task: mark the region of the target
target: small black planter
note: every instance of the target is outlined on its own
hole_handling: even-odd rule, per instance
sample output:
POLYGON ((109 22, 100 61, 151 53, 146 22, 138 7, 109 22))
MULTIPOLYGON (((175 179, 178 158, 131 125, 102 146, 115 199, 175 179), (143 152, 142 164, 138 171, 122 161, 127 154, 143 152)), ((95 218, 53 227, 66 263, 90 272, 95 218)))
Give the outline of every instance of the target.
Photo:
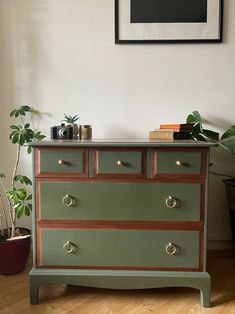
POLYGON ((227 179, 222 181, 224 182, 226 187, 227 201, 228 207, 229 209, 231 226, 233 241, 235 247, 235 179, 227 179))

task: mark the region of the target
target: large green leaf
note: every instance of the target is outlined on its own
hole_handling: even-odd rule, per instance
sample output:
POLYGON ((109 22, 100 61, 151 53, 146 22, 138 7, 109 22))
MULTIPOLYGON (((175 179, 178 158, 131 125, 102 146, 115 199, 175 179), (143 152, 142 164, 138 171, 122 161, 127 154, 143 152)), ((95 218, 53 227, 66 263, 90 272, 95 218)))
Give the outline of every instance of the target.
POLYGON ((223 146, 225 148, 231 152, 231 153, 235 154, 235 136, 229 138, 227 138, 221 141, 221 143, 223 146))
POLYGON ((194 111, 190 114, 189 114, 186 120, 187 123, 197 123, 202 124, 202 120, 201 116, 198 111, 194 111))
POLYGON ((19 125, 17 126, 17 130, 15 127, 14 130, 11 132, 10 137, 10 138, 13 144, 18 144, 21 146, 22 146, 27 143, 32 141, 34 138, 34 131, 28 127, 31 125, 27 124, 23 127, 19 125))
POLYGON ((26 198, 27 193, 25 189, 17 189, 16 192, 17 196, 19 200, 25 200, 26 198))
POLYGON ((32 185, 32 183, 30 179, 26 176, 20 175, 16 175, 14 179, 15 181, 19 181, 20 183, 28 185, 32 185))
POLYGON ((40 131, 35 131, 37 132, 34 132, 33 136, 33 140, 35 140, 35 141, 44 139, 46 136, 41 133, 40 131))
POLYGON ((27 195, 27 193, 26 192, 24 199, 13 199, 13 207, 16 213, 17 218, 21 218, 23 216, 29 216, 32 210, 32 206, 31 202, 32 198, 32 194, 27 195))
POLYGON ((13 117, 11 116, 17 117, 21 115, 23 116, 27 115, 25 114, 30 111, 30 107, 28 106, 21 106, 15 109, 10 112, 10 116, 13 117))
POLYGON ((13 129, 18 130, 19 132, 20 128, 20 127, 16 125, 10 125, 10 128, 13 129))
POLYGON ((235 136, 235 125, 232 126, 222 135, 221 140, 222 140, 235 136))
POLYGON ((32 211, 32 204, 31 202, 32 198, 32 194, 27 194, 26 190, 24 189, 19 189, 13 188, 7 191, 7 196, 11 199, 13 207, 16 213, 17 218, 19 218, 23 216, 29 216, 31 211, 32 211))
POLYGON ((30 109, 30 113, 35 116, 40 116, 41 114, 42 113, 38 110, 32 107, 30 109))

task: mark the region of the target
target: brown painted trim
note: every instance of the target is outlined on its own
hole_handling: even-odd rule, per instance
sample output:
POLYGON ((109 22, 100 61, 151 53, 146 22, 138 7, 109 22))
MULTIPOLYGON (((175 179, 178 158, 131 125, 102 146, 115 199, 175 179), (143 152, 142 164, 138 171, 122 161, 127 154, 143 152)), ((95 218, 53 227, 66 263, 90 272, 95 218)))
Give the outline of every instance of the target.
POLYGON ((109 179, 113 178, 114 179, 120 178, 118 179, 142 179, 147 177, 147 149, 145 148, 118 148, 111 147, 107 148, 94 148, 93 151, 93 157, 92 155, 93 161, 93 176, 96 178, 109 179), (102 174, 104 173, 99 173, 99 153, 100 151, 105 152, 103 151, 110 152, 115 152, 113 151, 120 152, 140 152, 141 154, 141 173, 129 173, 131 174, 125 173, 108 173, 102 174))
POLYGON ((35 187, 35 206, 36 204, 35 209, 36 221, 40 221, 41 219, 41 204, 40 199, 41 191, 40 187, 42 186, 40 184, 36 182, 35 187))
POLYGON ((41 230, 39 227, 36 234, 37 240, 36 255, 37 255, 36 258, 36 263, 37 267, 41 267, 39 266, 42 265, 42 253, 41 255, 42 247, 41 234, 41 230))
POLYGON ((155 178, 161 180, 159 179, 167 180, 165 179, 172 180, 170 179, 186 180, 190 180, 199 179, 204 180, 204 177, 202 175, 198 174, 192 174, 194 175, 188 174, 158 174, 155 176, 151 178, 153 179, 155 178))
POLYGON ((88 171, 89 167, 88 162, 88 148, 84 148, 58 147, 42 147, 38 148, 35 148, 35 176, 38 177, 84 177, 88 178, 88 171), (55 173, 56 172, 49 173, 51 172, 45 173, 41 173, 41 153, 46 151, 51 152, 65 152, 69 151, 74 152, 83 152, 83 172, 79 173, 59 173, 61 172, 55 173))
POLYGON ((201 220, 203 224, 205 221, 205 183, 202 183, 201 185, 200 200, 200 222, 201 220))
POLYGON ((207 167, 207 156, 209 149, 207 148, 203 148, 202 150, 201 165, 201 172, 204 178, 205 176, 206 178, 207 171, 206 173, 207 167))
POLYGON ((150 183, 154 184, 158 183, 171 184, 177 183, 184 184, 200 184, 204 182, 205 181, 197 178, 188 179, 186 178, 181 179, 177 178, 163 179, 165 178, 155 178, 157 179, 151 178, 141 178, 137 180, 138 179, 130 178, 99 178, 86 178, 70 177, 67 173, 67 177, 52 177, 48 178, 44 177, 38 177, 36 178, 36 182, 71 182, 84 182, 97 183, 97 182, 101 183, 116 182, 121 183, 119 182, 128 183, 150 183))
POLYGON ((68 266, 52 265, 54 266, 48 265, 44 265, 40 264, 39 263, 38 268, 43 269, 78 269, 97 270, 137 270, 156 271, 182 271, 197 272, 202 271, 198 268, 188 268, 164 267, 136 267, 116 266, 68 266))
POLYGON ((204 179, 206 175, 206 157, 207 149, 205 148, 154 148, 156 149, 152 149, 151 156, 151 163, 150 161, 151 167, 151 177, 154 178, 158 178, 173 179, 171 178, 186 179, 184 178, 190 179, 199 178, 204 179), (178 151, 192 152, 201 152, 201 169, 200 173, 196 174, 173 174, 169 173, 159 174, 157 172, 157 153, 160 152, 171 152, 173 153, 178 151))
POLYGON ((38 176, 40 172, 41 167, 40 160, 40 149, 36 148, 34 148, 34 162, 35 176, 38 176))
POLYGON ((37 222, 40 229, 54 230, 56 229, 61 230, 70 229, 68 230, 85 229, 89 229, 94 230, 92 229, 103 230, 165 230, 194 231, 202 231, 204 227, 203 222, 178 222, 166 221, 158 222, 160 221, 155 222, 151 221, 95 221, 91 220, 81 221, 65 221, 53 220, 51 221, 47 220, 45 221, 37 222))

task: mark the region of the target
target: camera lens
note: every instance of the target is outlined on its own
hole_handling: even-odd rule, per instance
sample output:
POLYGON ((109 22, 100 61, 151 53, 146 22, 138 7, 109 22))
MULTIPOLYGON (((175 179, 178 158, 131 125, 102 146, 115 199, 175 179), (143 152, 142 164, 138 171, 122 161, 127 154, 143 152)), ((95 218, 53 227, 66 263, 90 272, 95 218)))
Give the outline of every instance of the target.
POLYGON ((59 136, 62 138, 66 138, 68 134, 68 132, 66 128, 63 128, 59 130, 59 136))

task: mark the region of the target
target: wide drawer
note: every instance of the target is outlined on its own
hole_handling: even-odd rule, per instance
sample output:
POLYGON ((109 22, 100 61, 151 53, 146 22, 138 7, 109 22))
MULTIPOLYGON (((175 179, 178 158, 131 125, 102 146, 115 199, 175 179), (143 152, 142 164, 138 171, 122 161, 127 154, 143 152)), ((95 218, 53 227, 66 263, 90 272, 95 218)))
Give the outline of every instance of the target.
POLYGON ((141 178, 146 177, 146 150, 139 148, 133 149, 127 148, 123 149, 119 148, 96 148, 93 153, 93 176, 97 177, 119 177, 123 178, 126 177, 141 178))
POLYGON ((42 220, 122 220, 153 221, 157 220, 168 221, 199 221, 203 207, 202 197, 203 185, 196 183, 149 183, 87 182, 65 182, 57 181, 51 182, 41 179, 37 181, 37 216, 42 220))
POLYGON ((165 177, 168 175, 172 177, 180 175, 187 176, 193 176, 198 175, 204 176, 206 167, 205 162, 205 150, 199 149, 170 149, 157 149, 152 151, 152 164, 151 171, 152 177, 165 177))
POLYGON ((38 266, 70 267, 115 268, 115 267, 122 268, 142 268, 146 267, 155 268, 192 269, 196 270, 199 269, 200 241, 200 235, 199 231, 147 231, 107 230, 73 230, 69 229, 65 230, 56 230, 40 229, 40 247, 38 253, 38 266))
POLYGON ((75 177, 88 177, 88 149, 76 148, 37 148, 35 151, 35 168, 36 176, 45 177, 62 177, 66 176, 75 177))

